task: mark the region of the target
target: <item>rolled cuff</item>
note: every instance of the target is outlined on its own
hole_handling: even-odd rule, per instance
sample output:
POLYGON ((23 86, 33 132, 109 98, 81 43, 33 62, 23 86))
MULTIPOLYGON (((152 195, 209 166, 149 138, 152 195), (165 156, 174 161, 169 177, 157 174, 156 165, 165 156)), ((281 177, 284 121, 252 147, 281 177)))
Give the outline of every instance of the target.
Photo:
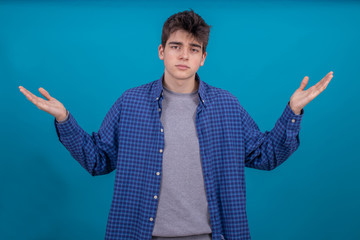
POLYGON ((288 130, 294 130, 292 131, 300 130, 301 121, 304 113, 304 110, 302 109, 300 114, 295 114, 290 107, 289 103, 288 103, 281 117, 280 116, 280 120, 283 125, 288 130))
POLYGON ((61 137, 65 137, 77 132, 79 126, 75 119, 70 112, 69 114, 68 112, 68 119, 61 122, 58 122, 55 118, 55 125, 58 135, 59 139, 61 135, 61 137))

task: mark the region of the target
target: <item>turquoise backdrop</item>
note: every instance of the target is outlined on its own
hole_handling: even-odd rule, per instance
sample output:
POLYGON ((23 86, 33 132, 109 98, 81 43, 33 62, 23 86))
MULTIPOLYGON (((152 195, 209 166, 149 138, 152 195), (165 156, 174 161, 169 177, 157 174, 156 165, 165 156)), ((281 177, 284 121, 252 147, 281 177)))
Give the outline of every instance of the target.
POLYGON ((280 240, 327 239, 360 239, 359 221, 360 213, 360 160, 358 153, 360 129, 357 122, 360 118, 359 76, 360 48, 360 4, 355 1, 235 1, 223 0, 219 1, 26 1, 0 1, 0 79, 1 125, 0 212, 0 239, 68 239, 103 239, 111 202, 115 172, 104 176, 91 177, 71 156, 58 140, 52 116, 40 110, 27 100, 17 88, 20 84, 39 96, 38 88, 43 87, 72 113, 80 125, 90 134, 98 130, 105 115, 115 101, 125 90, 160 78, 165 68, 157 53, 163 23, 171 14, 191 8, 198 13, 212 26, 205 65, 198 72, 202 80, 214 86, 228 90, 235 95, 257 123, 262 131, 271 130, 291 97, 305 76, 309 76, 308 88, 318 82, 330 71, 334 71, 334 77, 324 92, 306 106, 300 133, 300 147, 287 161, 273 171, 246 169, 247 211, 252 239, 280 240))

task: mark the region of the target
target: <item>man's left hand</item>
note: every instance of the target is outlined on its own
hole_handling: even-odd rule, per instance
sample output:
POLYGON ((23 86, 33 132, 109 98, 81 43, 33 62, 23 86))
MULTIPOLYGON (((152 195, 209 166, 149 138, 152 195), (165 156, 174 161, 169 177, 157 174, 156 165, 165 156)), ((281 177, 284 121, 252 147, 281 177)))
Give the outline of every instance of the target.
POLYGON ((290 107, 295 114, 300 114, 302 109, 323 91, 325 90, 330 81, 333 77, 333 73, 331 70, 325 77, 316 84, 308 89, 304 91, 309 79, 307 76, 303 79, 300 86, 294 93, 291 97, 290 100, 290 107))

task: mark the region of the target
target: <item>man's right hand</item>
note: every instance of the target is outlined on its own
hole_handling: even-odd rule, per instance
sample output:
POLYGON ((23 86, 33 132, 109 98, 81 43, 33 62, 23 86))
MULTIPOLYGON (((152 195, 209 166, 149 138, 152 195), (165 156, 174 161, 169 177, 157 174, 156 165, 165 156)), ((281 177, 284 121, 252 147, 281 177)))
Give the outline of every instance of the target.
POLYGON ((67 117, 67 112, 63 104, 54 98, 50 96, 50 94, 43 88, 39 88, 39 92, 48 100, 44 100, 43 98, 38 97, 23 87, 19 86, 20 91, 26 96, 29 101, 30 101, 40 109, 52 115, 56 118, 57 121, 62 121, 66 119, 67 117))

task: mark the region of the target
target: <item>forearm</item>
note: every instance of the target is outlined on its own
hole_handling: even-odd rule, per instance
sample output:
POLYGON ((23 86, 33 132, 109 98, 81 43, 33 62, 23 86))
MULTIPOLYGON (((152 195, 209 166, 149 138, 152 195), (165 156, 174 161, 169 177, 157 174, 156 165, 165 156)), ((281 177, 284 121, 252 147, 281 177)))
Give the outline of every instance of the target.
POLYGON ((114 162, 114 158, 116 158, 116 153, 111 153, 111 151, 107 151, 110 153, 105 153, 104 148, 97 133, 93 133, 92 136, 90 135, 81 128, 71 114, 69 112, 68 118, 60 123, 55 120, 55 125, 58 137, 60 141, 70 153, 76 161, 77 160, 92 176, 106 174, 112 171, 116 167, 114 162))
POLYGON ((259 131, 254 121, 249 121, 250 128, 255 129, 251 132, 253 136, 246 144, 246 166, 249 167, 265 170, 272 170, 288 159, 293 152, 299 147, 300 141, 299 135, 301 119, 302 119, 303 111, 298 115, 292 111, 289 105, 287 105, 281 117, 280 117, 271 131, 267 131, 263 133, 259 131))

